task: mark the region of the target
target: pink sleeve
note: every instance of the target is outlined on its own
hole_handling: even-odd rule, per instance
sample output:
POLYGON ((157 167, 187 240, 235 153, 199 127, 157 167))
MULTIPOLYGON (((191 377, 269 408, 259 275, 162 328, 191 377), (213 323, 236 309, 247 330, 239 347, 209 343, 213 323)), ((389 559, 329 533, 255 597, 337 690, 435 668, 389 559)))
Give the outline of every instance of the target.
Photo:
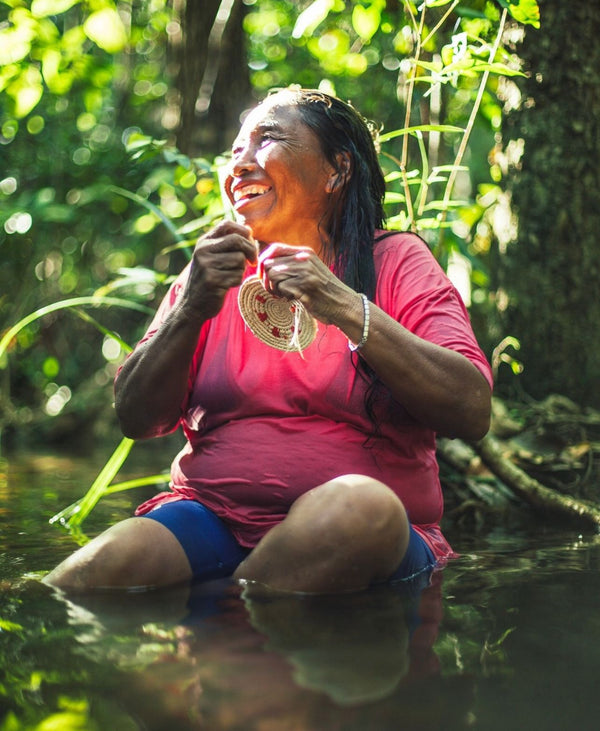
POLYGON ((460 353, 469 359, 480 371, 493 388, 491 368, 474 335, 468 313, 460 295, 435 259, 424 241, 412 234, 399 234, 383 241, 378 245, 376 259, 378 271, 378 304, 404 327, 425 340, 460 353))

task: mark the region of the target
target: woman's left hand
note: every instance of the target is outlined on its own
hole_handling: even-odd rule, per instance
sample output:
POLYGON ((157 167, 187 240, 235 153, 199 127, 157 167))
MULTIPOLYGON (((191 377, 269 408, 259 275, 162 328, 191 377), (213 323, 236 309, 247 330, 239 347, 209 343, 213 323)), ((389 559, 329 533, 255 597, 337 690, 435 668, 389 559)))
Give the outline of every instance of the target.
POLYGON ((336 324, 340 313, 352 298, 357 298, 357 293, 338 279, 311 248, 294 246, 281 243, 275 243, 268 246, 259 256, 258 274, 267 290, 273 294, 291 300, 295 299, 300 301, 309 313, 324 324, 336 324))

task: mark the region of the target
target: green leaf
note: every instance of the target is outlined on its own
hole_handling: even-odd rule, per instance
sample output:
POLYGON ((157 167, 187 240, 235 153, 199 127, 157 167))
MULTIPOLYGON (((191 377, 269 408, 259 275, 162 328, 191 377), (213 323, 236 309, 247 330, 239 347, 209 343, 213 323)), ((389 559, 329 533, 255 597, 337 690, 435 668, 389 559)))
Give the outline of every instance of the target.
POLYGON ((536 28, 540 28, 540 12, 538 4, 536 0, 497 0, 501 7, 505 8, 514 19, 522 23, 531 25, 536 28))
POLYGON ((124 437, 108 460, 83 498, 51 518, 49 523, 59 522, 63 524, 68 521, 68 526, 75 528, 81 524, 97 503, 111 483, 129 454, 135 441, 124 437))
POLYGON ((110 470, 104 475, 102 484, 98 484, 99 476, 86 495, 71 504, 52 517, 49 522, 53 524, 58 523, 78 532, 77 529, 83 522, 100 499, 105 496, 145 486, 156 486, 168 484, 170 477, 170 473, 155 474, 108 485, 106 480, 115 471, 115 466, 119 468, 125 460, 133 444, 128 440, 123 440, 110 460, 115 459, 115 453, 118 457, 110 470))
POLYGON ((137 194, 117 186, 109 186, 110 190, 131 200, 146 208, 157 216, 172 234, 177 242, 181 242, 184 238, 178 233, 177 229, 169 218, 164 213, 164 212, 151 202, 137 194))
POLYGON ((438 132, 445 133, 464 132, 463 128, 447 124, 445 125, 418 125, 396 130, 380 135, 380 142, 386 142, 396 137, 408 134, 415 134, 419 132, 438 132))
POLYGON ((434 166, 431 173, 436 174, 440 172, 450 172, 454 170, 467 172, 469 171, 469 167, 465 165, 458 165, 448 164, 446 165, 434 166))
POLYGON ((31 12, 34 17, 40 18, 63 13, 70 9, 71 7, 80 2, 80 0, 33 0, 31 7, 31 12))
POLYGON ((432 200, 423 207, 423 211, 441 210, 450 210, 464 206, 468 205, 468 201, 452 200, 445 203, 443 200, 432 200))
POLYGON ((369 42, 378 29, 381 21, 381 10, 378 3, 373 2, 367 7, 359 4, 355 5, 352 14, 352 25, 354 29, 360 37, 363 42, 369 42))
POLYGON ((16 11, 11 14, 11 22, 15 24, 11 27, 3 27, 0 33, 0 66, 5 66, 12 63, 17 63, 26 57, 30 51, 32 42, 37 37, 37 23, 27 14, 22 11, 19 15, 16 11))
POLYGON ((128 40, 127 33, 124 25, 115 9, 111 8, 105 8, 91 14, 85 22, 83 26, 86 36, 104 50, 112 54, 119 52, 124 48, 128 40))
POLYGON ((491 73, 509 77, 518 76, 526 76, 523 72, 512 68, 500 62, 489 63, 485 62, 477 62, 472 69, 478 72, 482 72, 487 71, 491 73))
POLYGON ((22 625, 12 622, 8 620, 4 620, 0 618, 0 632, 4 631, 5 632, 19 632, 24 629, 22 625))
POLYGON ((138 311, 150 315, 154 312, 149 308, 134 302, 118 298, 91 296, 84 296, 60 301, 41 308, 23 318, 6 332, 0 340, 0 368, 4 367, 3 362, 3 357, 7 350, 12 340, 22 329, 36 320, 55 311, 83 306, 112 306, 121 307, 138 311))
POLYGON ((385 194, 385 204, 398 203, 402 203, 406 201, 406 197, 402 194, 397 192, 389 191, 385 194))
POLYGON ((6 92, 8 96, 12 98, 14 105, 13 113, 18 120, 28 115, 39 102, 43 93, 42 77, 37 67, 30 65, 19 77, 7 87, 6 92))
POLYGON ((292 37, 297 39, 306 36, 310 36, 316 29, 327 17, 335 4, 335 0, 314 0, 305 10, 301 12, 297 19, 292 32, 292 37))

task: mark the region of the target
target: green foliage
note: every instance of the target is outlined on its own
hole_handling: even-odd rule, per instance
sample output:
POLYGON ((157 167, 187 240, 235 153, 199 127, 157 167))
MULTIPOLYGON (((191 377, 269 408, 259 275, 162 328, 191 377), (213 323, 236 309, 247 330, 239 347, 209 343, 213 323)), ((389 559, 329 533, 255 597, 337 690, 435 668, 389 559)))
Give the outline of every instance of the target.
MULTIPOLYGON (((0 0, 6 19, 0 26, 0 92, 5 100, 0 117, 1 143, 7 154, 0 187, 0 241, 4 263, 0 276, 0 376, 4 378, 2 426, 32 422, 43 403, 46 416, 61 414, 65 406, 89 414, 99 389, 109 390, 117 364, 145 326, 135 311, 156 305, 171 276, 187 260, 196 237, 226 213, 218 186, 222 159, 190 158, 177 151, 169 138, 173 80, 169 73, 167 38, 178 22, 166 0, 147 0, 129 5, 102 0, 92 2, 0 0), (102 308, 98 321, 80 303, 109 303, 118 290, 118 301, 130 301, 131 318, 120 308, 102 308), (61 310, 76 312, 78 319, 58 317, 61 310), (96 343, 89 336, 90 323, 98 334, 96 343)), ((487 2, 483 0, 428 0, 418 5, 413 2, 316 0, 301 7, 287 0, 246 1, 245 27, 251 80, 257 96, 290 83, 319 88, 355 102, 360 111, 381 124, 382 163, 388 184, 386 206, 390 226, 416 230, 427 240, 444 266, 458 254, 471 270, 471 286, 484 297, 488 283, 485 260, 492 233, 487 221, 496 202, 500 171, 486 162, 502 122, 498 80, 518 73, 518 59, 504 46, 502 32, 509 14, 523 23, 539 24, 539 9, 533 0, 487 2)))
POLYGON ((249 59, 253 85, 261 94, 274 87, 295 83, 328 91, 355 102, 362 112, 386 130, 381 136, 384 168, 387 174, 389 225, 416 230, 426 238, 445 267, 453 253, 464 257, 472 273, 472 285, 484 300, 487 283, 486 258, 491 242, 491 215, 497 199, 489 193, 489 186, 499 183, 499 168, 489 166, 486 158, 495 145, 502 118, 501 103, 496 96, 501 78, 518 75, 518 59, 501 43, 506 16, 519 14, 521 21, 534 24, 540 20, 536 2, 509 3, 502 20, 498 4, 482 1, 432 0, 419 4, 411 2, 387 3, 376 0, 348 3, 320 0, 310 3, 298 15, 295 3, 268 0, 250 4, 251 10, 244 21, 249 41, 249 59), (460 187, 459 201, 453 200, 456 185, 460 187), (476 133, 478 149, 473 149, 472 134, 476 133))
MULTIPOLYGON (((30 313, 71 295, 90 296, 121 270, 150 259, 160 275, 165 273, 169 259, 153 256, 161 247, 160 235, 141 237, 134 235, 142 215, 138 205, 123 199, 110 188, 117 182, 147 198, 160 183, 157 171, 133 169, 123 151, 122 139, 129 137, 143 118, 146 131, 160 130, 160 116, 171 81, 165 73, 166 28, 171 16, 166 2, 155 0, 128 8, 129 21, 125 35, 125 7, 103 0, 91 3, 23 1, 0 2, 0 143, 4 162, 0 182, 0 244, 3 260, 0 276, 0 335, 30 313), (129 63, 135 49, 136 64, 129 63)), ((49 414, 47 406, 57 389, 67 389, 73 396, 68 405, 83 412, 97 401, 93 391, 112 382, 115 362, 102 354, 103 339, 90 339, 88 325, 70 323, 66 332, 56 311, 26 327, 10 345, 12 357, 4 364, 0 429, 8 424, 33 424, 49 414), (14 357, 27 347, 27 358, 14 357), (38 412, 41 403, 47 414, 38 412)), ((133 326, 141 320, 107 311, 103 314, 106 330, 133 331, 125 338, 135 341, 133 326)), ((130 286, 128 294, 138 301, 153 303, 159 280, 130 286)))
POLYGON ((506 8, 513 18, 518 21, 525 24, 530 24, 536 28, 540 28, 540 14, 538 5, 536 0, 496 0, 504 8, 506 8))

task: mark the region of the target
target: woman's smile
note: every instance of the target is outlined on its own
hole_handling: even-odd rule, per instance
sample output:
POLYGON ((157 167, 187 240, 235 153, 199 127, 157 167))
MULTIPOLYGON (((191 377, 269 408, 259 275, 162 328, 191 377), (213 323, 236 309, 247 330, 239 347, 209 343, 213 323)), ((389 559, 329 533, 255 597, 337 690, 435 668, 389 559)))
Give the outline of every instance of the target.
POLYGON ((265 195, 272 190, 271 186, 248 183, 240 183, 240 184, 232 188, 232 195, 234 206, 236 209, 249 201, 265 195))

